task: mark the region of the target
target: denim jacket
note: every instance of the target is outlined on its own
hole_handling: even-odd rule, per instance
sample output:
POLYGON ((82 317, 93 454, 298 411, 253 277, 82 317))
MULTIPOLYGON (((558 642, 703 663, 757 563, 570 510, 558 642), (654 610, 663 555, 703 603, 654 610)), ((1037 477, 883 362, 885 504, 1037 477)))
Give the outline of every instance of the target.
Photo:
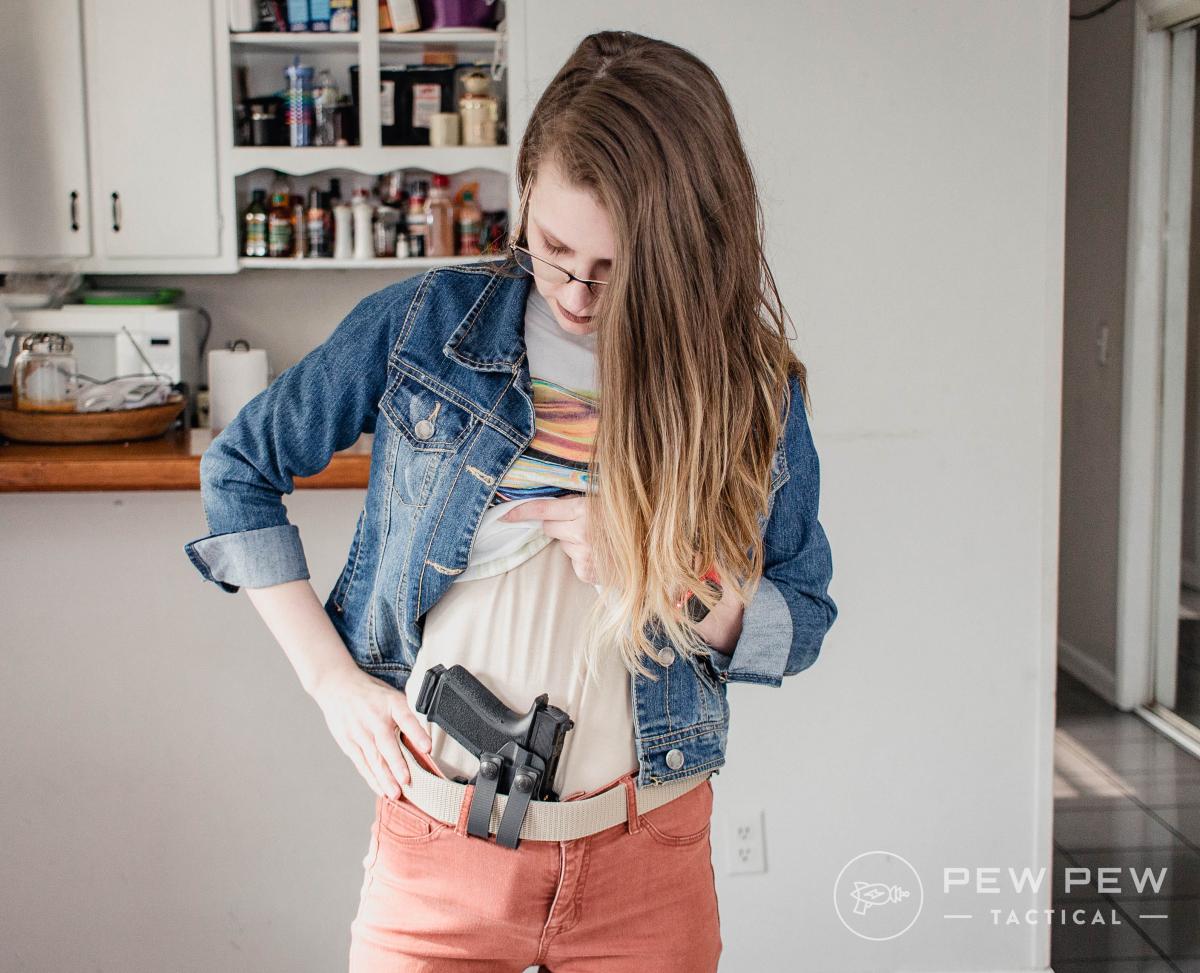
MULTIPOLYGON (((342 571, 324 606, 358 667, 402 691, 421 645, 424 616, 467 564, 477 528, 499 482, 534 437, 533 394, 522 329, 530 278, 496 275, 492 261, 434 269, 383 288, 360 301, 326 340, 249 401, 206 450, 200 462, 201 495, 210 533, 183 546, 200 575, 229 592, 310 578, 298 528, 289 522, 281 496, 294 490, 293 477, 315 475, 364 432, 374 433, 368 489, 342 571)), ((797 381, 793 378, 790 411, 773 463, 769 512, 760 518, 765 540, 765 569, 732 655, 715 651, 692 662, 678 655, 656 626, 647 632, 658 651, 647 663, 656 678, 630 674, 640 786, 718 769, 724 763, 729 714, 726 691, 728 681, 780 686, 783 678, 812 666, 838 611, 827 590, 832 574, 830 549, 818 516, 819 466, 797 381)))

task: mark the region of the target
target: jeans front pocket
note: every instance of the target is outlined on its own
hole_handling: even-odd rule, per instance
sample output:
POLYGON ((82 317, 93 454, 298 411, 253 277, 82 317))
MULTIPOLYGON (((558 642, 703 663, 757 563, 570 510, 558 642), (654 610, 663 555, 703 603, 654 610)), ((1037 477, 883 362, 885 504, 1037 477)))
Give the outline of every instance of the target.
POLYGON ((423 811, 402 794, 399 800, 383 797, 380 818, 380 837, 382 841, 405 845, 422 844, 432 840, 451 827, 448 823, 440 821, 423 811))
POLYGON ((706 838, 710 834, 713 799, 711 780, 706 780, 688 792, 668 802, 641 815, 642 827, 652 839, 661 845, 676 847, 692 845, 706 838))

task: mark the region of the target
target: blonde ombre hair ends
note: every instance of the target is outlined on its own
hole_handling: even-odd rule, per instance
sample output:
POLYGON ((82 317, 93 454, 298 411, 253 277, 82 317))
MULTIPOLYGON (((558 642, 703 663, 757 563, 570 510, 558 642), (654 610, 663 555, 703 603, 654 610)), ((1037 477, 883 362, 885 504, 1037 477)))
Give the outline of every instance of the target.
POLYGON ((677 45, 626 31, 604 31, 585 37, 544 91, 530 117, 516 160, 520 208, 510 231, 510 243, 523 243, 530 191, 540 163, 552 157, 568 183, 591 192, 612 221, 615 245, 611 275, 594 308, 600 403, 589 490, 589 527, 593 561, 604 592, 586 626, 588 671, 595 671, 596 652, 618 650, 628 668, 655 679, 642 658, 655 652, 649 632, 657 627, 686 657, 709 650, 677 603, 687 590, 711 608, 722 594, 700 579, 714 566, 727 596, 749 604, 762 573, 763 543, 759 517, 766 514, 773 457, 788 408, 789 376, 796 373, 807 406, 806 370, 789 346, 784 323, 787 316, 763 251, 764 222, 755 182, 730 104, 716 76, 701 60, 677 45))

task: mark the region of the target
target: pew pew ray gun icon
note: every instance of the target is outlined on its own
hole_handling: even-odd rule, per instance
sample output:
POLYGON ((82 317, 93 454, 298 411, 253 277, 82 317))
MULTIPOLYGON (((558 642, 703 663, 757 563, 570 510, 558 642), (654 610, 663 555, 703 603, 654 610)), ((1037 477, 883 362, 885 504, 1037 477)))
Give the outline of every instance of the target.
POLYGON ((890 886, 884 883, 870 883, 862 881, 855 881, 854 887, 850 893, 856 904, 854 910, 855 915, 865 915, 871 907, 902 901, 910 896, 910 892, 898 885, 890 886))
POLYGON ((567 732, 575 725, 565 711, 548 703, 548 693, 539 695, 525 714, 512 711, 461 664, 449 668, 437 663, 426 672, 414 707, 480 760, 477 775, 464 783, 475 784, 468 820, 468 833, 487 840, 493 803, 498 793, 508 797, 496 835, 497 844, 514 849, 519 845, 519 832, 531 800, 558 801, 559 797, 552 788, 567 732))

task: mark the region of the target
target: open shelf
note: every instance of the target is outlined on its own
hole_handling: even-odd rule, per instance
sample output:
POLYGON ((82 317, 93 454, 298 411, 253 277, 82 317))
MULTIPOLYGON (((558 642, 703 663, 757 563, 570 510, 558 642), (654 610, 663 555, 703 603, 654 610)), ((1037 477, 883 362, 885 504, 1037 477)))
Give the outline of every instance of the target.
POLYGON ((468 28, 444 28, 442 29, 396 33, 392 32, 379 32, 378 37, 381 46, 433 44, 469 45, 482 47, 493 45, 501 33, 495 30, 468 28))
POLYGON ((391 258, 385 257, 366 260, 341 260, 330 258, 295 258, 243 257, 239 259, 239 269, 277 269, 300 270, 345 269, 417 269, 473 263, 482 260, 499 258, 498 253, 478 256, 391 258))
POLYGON ((306 175, 329 169, 347 169, 367 175, 380 175, 400 168, 414 168, 450 174, 478 168, 508 173, 511 165, 509 146, 480 147, 466 146, 384 146, 373 148, 358 146, 332 147, 236 147, 232 148, 233 174, 241 175, 260 169, 273 169, 292 175, 306 175))
POLYGON ((229 33, 229 39, 235 50, 262 52, 319 51, 357 52, 359 44, 359 34, 355 32, 298 32, 255 32, 229 33))

